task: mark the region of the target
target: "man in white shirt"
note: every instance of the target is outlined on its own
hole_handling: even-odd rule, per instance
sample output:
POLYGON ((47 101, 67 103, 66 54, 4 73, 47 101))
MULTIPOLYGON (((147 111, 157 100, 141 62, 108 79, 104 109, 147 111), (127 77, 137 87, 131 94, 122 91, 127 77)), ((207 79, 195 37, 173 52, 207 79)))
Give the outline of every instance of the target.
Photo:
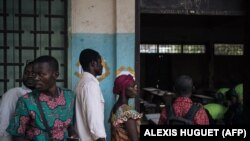
POLYGON ((103 67, 101 63, 101 57, 99 53, 91 49, 86 49, 81 52, 79 59, 81 65, 84 72, 82 77, 79 81, 76 88, 76 125, 78 133, 79 136, 82 141, 105 141, 106 135, 104 124, 104 99, 99 85, 99 81, 95 78, 103 73, 102 72, 103 67))
POLYGON ((17 101, 19 97, 30 92, 31 92, 32 89, 34 89, 34 81, 33 66, 33 62, 29 62, 25 67, 24 69, 22 81, 24 86, 20 87, 13 88, 8 90, 7 92, 3 94, 2 99, 0 105, 0 140, 3 141, 9 141, 11 140, 11 136, 6 132, 6 128, 7 128, 12 115, 14 114, 16 106, 17 101))

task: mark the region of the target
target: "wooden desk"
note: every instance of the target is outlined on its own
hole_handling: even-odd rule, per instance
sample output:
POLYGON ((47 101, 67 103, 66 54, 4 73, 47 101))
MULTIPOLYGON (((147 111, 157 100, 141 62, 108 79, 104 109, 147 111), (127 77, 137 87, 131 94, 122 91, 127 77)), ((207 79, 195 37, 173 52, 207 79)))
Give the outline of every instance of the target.
POLYGON ((198 94, 192 94, 192 98, 194 101, 195 102, 199 102, 205 105, 206 104, 211 103, 215 101, 215 98, 214 98, 210 96, 198 94))
POLYGON ((146 88, 144 88, 142 89, 150 93, 158 96, 161 96, 166 92, 164 91, 156 88, 150 87, 146 88))
POLYGON ((163 104, 171 102, 173 98, 175 95, 175 93, 168 91, 155 88, 151 87, 147 87, 149 88, 143 88, 144 92, 145 90, 144 97, 145 95, 145 100, 151 103, 156 104, 155 111, 156 112, 160 112, 161 110, 161 109, 160 105, 163 104))
POLYGON ((154 95, 160 96, 169 95, 174 95, 175 93, 168 91, 155 88, 151 87, 147 87, 149 88, 144 88, 142 89, 154 95))

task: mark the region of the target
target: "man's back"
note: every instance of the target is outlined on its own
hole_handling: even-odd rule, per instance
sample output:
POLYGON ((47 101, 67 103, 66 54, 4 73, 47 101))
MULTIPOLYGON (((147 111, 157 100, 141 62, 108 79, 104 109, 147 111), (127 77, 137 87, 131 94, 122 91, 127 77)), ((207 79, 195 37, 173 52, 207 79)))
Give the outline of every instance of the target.
MULTIPOLYGON (((173 106, 174 110, 177 117, 182 117, 186 115, 191 107, 192 107, 193 103, 191 99, 186 97, 179 97, 174 101, 173 106)), ((194 124, 199 125, 207 125, 209 124, 209 120, 207 115, 204 109, 201 107, 197 112, 194 117, 193 122, 194 120, 194 124)))
POLYGON ((91 74, 87 72, 84 72, 82 77, 80 81, 78 83, 76 89, 76 120, 78 133, 81 140, 90 141, 96 140, 97 139, 101 137, 106 137, 104 125, 104 99, 102 95, 98 80, 91 74))
POLYGON ((175 111, 173 109, 172 105, 168 105, 167 107, 168 111, 167 116, 168 114, 167 123, 169 125, 194 125, 194 118, 196 114, 201 107, 200 108, 200 104, 196 103, 193 103, 186 114, 184 116, 180 117, 176 116, 175 111))
MULTIPOLYGON (((192 100, 190 98, 192 94, 193 86, 193 82, 191 77, 187 75, 182 75, 176 78, 174 88, 175 90, 176 95, 177 93, 177 97, 175 100, 173 104, 173 108, 175 113, 177 117, 183 117, 186 115, 193 104, 192 100)), ((195 115, 195 116, 193 120, 195 125, 208 125, 209 123, 209 119, 207 115, 205 110, 202 108, 200 108, 195 115)), ((164 124, 164 120, 167 120, 167 117, 168 115, 164 117, 164 113, 161 113, 160 121, 159 124, 164 124)))
MULTIPOLYGON (((175 113, 176 117, 184 117, 188 112, 193 104, 192 100, 190 98, 186 97, 178 97, 173 103, 173 109, 175 113)), ((209 125, 209 119, 203 107, 200 107, 200 108, 196 113, 193 119, 193 123, 196 125, 209 125)), ((167 122, 168 114, 167 116, 168 111, 166 110, 169 110, 165 108, 161 113, 160 120, 159 119, 159 124, 166 124, 167 122)))

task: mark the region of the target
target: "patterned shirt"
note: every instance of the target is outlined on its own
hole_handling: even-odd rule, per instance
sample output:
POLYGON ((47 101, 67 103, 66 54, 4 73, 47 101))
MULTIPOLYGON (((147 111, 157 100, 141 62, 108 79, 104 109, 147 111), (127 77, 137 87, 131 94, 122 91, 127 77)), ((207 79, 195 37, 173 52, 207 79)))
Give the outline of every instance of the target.
MULTIPOLYGON (((177 97, 173 104, 173 109, 177 117, 181 117, 185 116, 191 107, 193 103, 191 99, 187 97, 177 97)), ((195 125, 209 125, 209 119, 206 113, 206 112, 203 107, 199 109, 195 115, 195 116, 193 120, 195 125)), ((167 112, 166 108, 162 110, 160 117, 160 119, 158 124, 165 124, 167 120, 167 112)))
POLYGON ((24 86, 23 87, 19 87, 13 88, 9 90, 4 94, 3 95, 2 100, 0 104, 0 136, 8 136, 8 132, 7 134, 6 130, 9 124, 9 122, 12 116, 14 115, 15 111, 16 104, 18 100, 18 98, 32 91, 28 88, 24 86))
POLYGON ((140 135, 140 119, 141 119, 143 115, 132 109, 129 105, 123 104, 117 109, 116 113, 112 113, 110 121, 111 123, 112 141, 130 141, 127 131, 124 124, 126 122, 130 119, 134 119, 136 121, 137 131, 138 135, 140 135))
POLYGON ((34 98, 34 96, 37 96, 40 102, 51 133, 54 139, 59 140, 65 140, 68 136, 67 128, 72 124, 73 124, 73 120, 74 102, 75 97, 74 93, 70 90, 66 89, 60 89, 59 96, 55 98, 51 96, 47 95, 43 93, 40 93, 36 90, 32 91, 32 92, 20 97, 17 103, 16 110, 14 117, 12 117, 11 121, 6 131, 13 136, 22 136, 29 140, 38 141, 43 141, 48 140, 48 133, 42 121, 41 115, 34 98))

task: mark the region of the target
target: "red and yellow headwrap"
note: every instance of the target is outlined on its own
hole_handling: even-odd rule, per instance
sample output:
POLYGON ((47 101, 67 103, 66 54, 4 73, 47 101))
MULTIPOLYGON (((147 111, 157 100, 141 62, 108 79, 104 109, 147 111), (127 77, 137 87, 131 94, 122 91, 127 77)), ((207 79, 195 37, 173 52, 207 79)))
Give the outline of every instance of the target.
POLYGON ((115 79, 114 83, 113 92, 113 93, 119 95, 124 95, 125 93, 125 89, 133 82, 134 82, 133 76, 129 74, 127 75, 124 74, 119 76, 115 79))

